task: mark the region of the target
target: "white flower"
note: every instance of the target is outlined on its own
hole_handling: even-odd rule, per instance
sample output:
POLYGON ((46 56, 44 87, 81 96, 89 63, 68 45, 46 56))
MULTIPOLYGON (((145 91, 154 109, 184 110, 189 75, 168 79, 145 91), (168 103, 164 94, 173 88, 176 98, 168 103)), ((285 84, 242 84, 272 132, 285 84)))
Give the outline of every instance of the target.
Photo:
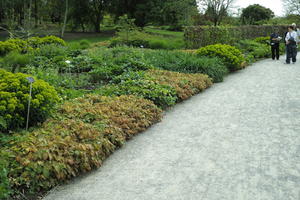
POLYGON ((144 48, 144 46, 142 45, 139 47, 144 48))
POLYGON ((70 64, 72 62, 69 60, 64 61, 68 64, 70 64))

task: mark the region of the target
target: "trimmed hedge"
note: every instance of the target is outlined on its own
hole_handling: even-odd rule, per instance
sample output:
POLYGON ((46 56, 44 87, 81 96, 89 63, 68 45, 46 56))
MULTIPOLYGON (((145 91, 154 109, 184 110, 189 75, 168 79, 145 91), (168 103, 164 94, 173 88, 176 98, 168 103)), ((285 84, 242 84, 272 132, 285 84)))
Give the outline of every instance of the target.
MULTIPOLYGON (((0 69, 0 131, 7 131, 12 129, 21 128, 25 126, 27 114, 27 110, 29 94, 29 89, 30 85, 26 78, 29 76, 21 73, 14 74, 10 72, 0 69)), ((41 80, 36 80, 33 84, 32 93, 30 116, 30 125, 34 125, 45 120, 52 110, 54 106, 59 100, 57 93, 54 88, 47 83, 41 80)))
POLYGON ((191 48, 195 49, 209 45, 220 43, 233 45, 237 41, 247 39, 253 39, 259 37, 263 37, 267 35, 271 35, 275 27, 279 30, 279 34, 283 37, 285 32, 287 31, 287 26, 276 26, 270 25, 260 26, 256 26, 242 26, 230 27, 216 26, 218 27, 213 26, 207 27, 209 26, 192 26, 186 27, 184 35, 187 48, 191 48))
POLYGON ((227 67, 229 71, 235 71, 243 68, 244 67, 243 64, 245 61, 245 59, 241 51, 234 47, 229 45, 221 44, 217 44, 213 45, 209 45, 205 47, 200 48, 196 53, 197 54, 200 56, 217 57, 219 57, 226 66, 227 67))
POLYGON ((35 193, 47 190, 71 178, 98 167, 102 165, 103 160, 109 156, 115 149, 121 146, 128 139, 160 120, 163 112, 150 101, 132 96, 108 97, 103 97, 96 95, 91 95, 68 102, 61 106, 57 117, 48 121, 40 128, 24 136, 14 136, 17 138, 9 142, 6 149, 2 149, 1 154, 10 154, 5 159, 9 163, 8 174, 10 185, 15 191, 24 191, 27 193, 35 193))

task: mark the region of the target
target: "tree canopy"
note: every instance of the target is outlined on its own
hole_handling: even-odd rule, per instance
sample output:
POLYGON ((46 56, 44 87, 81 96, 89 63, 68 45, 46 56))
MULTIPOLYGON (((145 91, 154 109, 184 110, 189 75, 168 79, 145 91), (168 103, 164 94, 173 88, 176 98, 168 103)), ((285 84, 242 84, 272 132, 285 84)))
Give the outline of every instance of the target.
POLYGON ((36 27, 43 23, 52 23, 57 24, 63 27, 66 23, 74 29, 81 29, 82 31, 91 30, 99 33, 101 29, 100 25, 106 15, 110 15, 115 21, 121 16, 126 15, 130 18, 135 19, 135 24, 142 27, 147 24, 162 25, 190 25, 190 22, 193 15, 197 14, 197 7, 196 0, 0 0, 0 26, 12 28, 24 28, 27 24, 32 27, 36 27))
POLYGON ((263 20, 268 20, 274 17, 275 16, 273 11, 270 9, 262 6, 258 4, 252 4, 254 5, 250 5, 242 10, 241 19, 243 23, 243 24, 247 24, 254 25, 263 20))

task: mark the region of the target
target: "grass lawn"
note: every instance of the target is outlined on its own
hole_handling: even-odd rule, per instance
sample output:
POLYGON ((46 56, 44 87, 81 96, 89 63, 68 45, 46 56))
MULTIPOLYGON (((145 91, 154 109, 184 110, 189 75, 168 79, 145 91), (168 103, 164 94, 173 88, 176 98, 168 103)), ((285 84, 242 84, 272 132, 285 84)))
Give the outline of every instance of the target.
POLYGON ((183 38, 184 34, 184 32, 172 31, 164 30, 156 28, 150 27, 145 27, 144 29, 145 31, 150 33, 157 34, 170 37, 183 38))
POLYGON ((111 32, 107 32, 109 33, 66 33, 64 39, 67 43, 78 42, 81 40, 87 40, 91 43, 95 43, 105 41, 110 39, 115 35, 111 32))

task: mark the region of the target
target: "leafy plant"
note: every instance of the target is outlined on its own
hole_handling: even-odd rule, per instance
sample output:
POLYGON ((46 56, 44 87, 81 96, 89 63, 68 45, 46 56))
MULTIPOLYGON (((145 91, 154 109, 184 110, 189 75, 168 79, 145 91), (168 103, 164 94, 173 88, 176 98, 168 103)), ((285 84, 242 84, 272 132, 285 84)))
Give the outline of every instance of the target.
POLYGON ((116 47, 110 49, 104 48, 100 48, 96 51, 90 52, 90 57, 96 62, 93 66, 93 70, 90 72, 92 80, 95 82, 108 81, 114 77, 120 75, 125 72, 133 71, 148 70, 154 67, 147 62, 142 51, 140 51, 137 49, 129 47, 116 47))
POLYGON ((67 102, 60 107, 56 117, 44 123, 42 127, 31 132, 21 138, 10 143, 9 151, 12 155, 11 165, 8 175, 10 182, 10 187, 16 190, 21 190, 27 193, 34 193, 49 189, 73 177, 101 166, 104 159, 108 157, 111 153, 134 135, 144 130, 161 119, 162 111, 159 109, 150 101, 132 96, 108 97, 103 97, 96 95, 90 95, 83 98, 79 98, 72 101, 67 102))
POLYGON ((243 65, 242 65, 245 60, 245 59, 241 51, 234 47, 229 45, 220 44, 217 44, 213 45, 209 45, 205 47, 200 48, 196 53, 200 56, 217 57, 219 57, 226 66, 230 71, 235 71, 243 68, 243 65))
MULTIPOLYGON (((29 83, 26 79, 28 75, 20 73, 14 74, 6 71, 0 68, 0 116, 3 118, 0 120, 6 123, 0 123, 0 130, 9 130, 24 127, 26 119, 27 109, 29 94, 29 83)), ((53 109, 53 107, 59 100, 57 93, 54 88, 47 83, 41 80, 37 80, 33 83, 31 104, 30 121, 30 125, 33 125, 37 123, 45 120, 53 109)))
POLYGON ((188 73, 201 73, 206 74, 213 79, 214 82, 219 82, 223 81, 223 77, 228 74, 228 70, 224 64, 223 64, 219 58, 200 57, 194 54, 178 51, 171 51, 159 50, 153 51, 154 50, 145 51, 145 58, 154 66, 161 69, 179 72, 188 73))
POLYGON ((102 95, 107 96, 133 95, 137 96, 153 101, 155 105, 160 106, 158 107, 165 108, 173 105, 177 102, 176 91, 171 86, 165 85, 160 84, 150 80, 144 79, 140 79, 136 80, 132 79, 127 79, 129 80, 124 81, 120 84, 113 84, 103 87, 95 92, 102 95))
POLYGON ((150 77, 160 84, 170 86, 175 89, 178 100, 176 101, 181 101, 185 100, 194 95, 204 90, 212 85, 212 81, 211 80, 207 75, 199 74, 189 74, 174 72, 163 70, 149 70, 151 71, 147 71, 146 76, 150 77))
POLYGON ((7 69, 14 73, 15 72, 18 70, 20 71, 20 69, 25 67, 26 65, 30 63, 31 59, 30 55, 28 54, 22 54, 18 52, 14 51, 13 51, 9 53, 6 56, 0 60, 0 66, 1 64, 2 68, 7 69))
POLYGON ((7 199, 12 192, 10 186, 10 184, 8 176, 8 172, 9 172, 8 168, 8 164, 9 164, 6 159, 7 155, 7 153, 6 153, 0 149, 0 157, 1 155, 0 164, 0 195, 0 199, 7 199))

